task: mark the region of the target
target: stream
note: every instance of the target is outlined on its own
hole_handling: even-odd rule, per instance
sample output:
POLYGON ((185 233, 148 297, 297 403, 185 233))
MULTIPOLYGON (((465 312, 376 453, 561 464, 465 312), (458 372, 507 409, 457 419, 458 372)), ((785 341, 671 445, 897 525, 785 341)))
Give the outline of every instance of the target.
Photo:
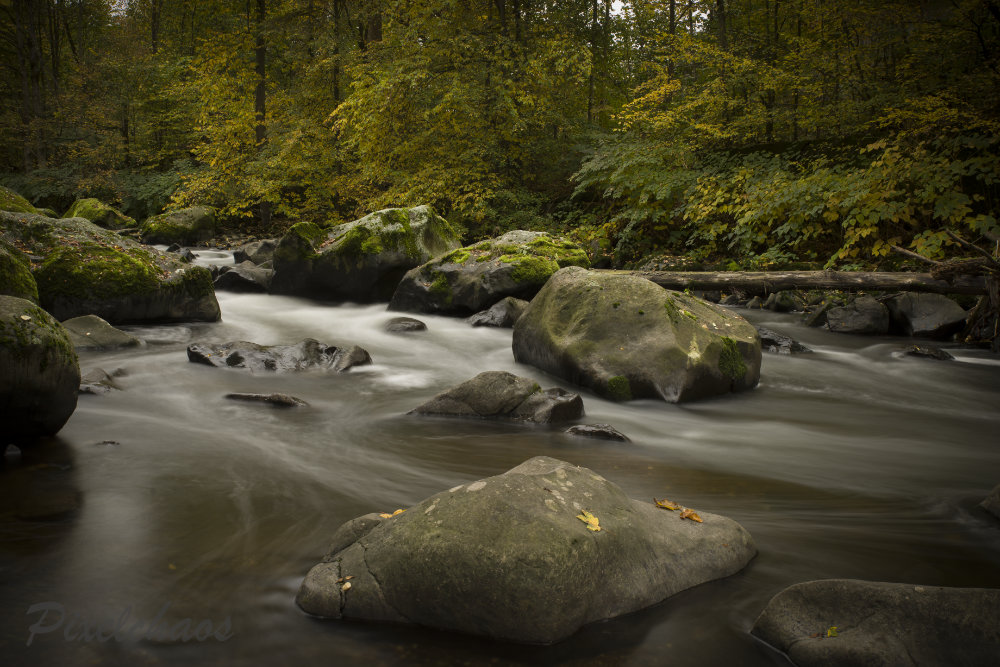
MULTIPOLYGON (((1000 524, 976 506, 1000 480, 1000 359, 984 350, 953 349, 953 363, 901 356, 904 339, 854 337, 803 327, 793 315, 737 310, 753 322, 793 336, 815 352, 798 356, 764 354, 760 386, 744 394, 676 406, 652 400, 616 404, 582 391, 588 423, 609 423, 632 439, 630 444, 570 437, 557 428, 405 416, 407 410, 484 370, 505 370, 535 379, 544 387, 571 386, 512 359, 510 329, 473 328, 460 319, 417 314, 429 331, 406 334, 384 333, 385 305, 328 305, 297 298, 218 292, 223 318, 220 323, 122 327, 147 341, 141 348, 81 354, 81 368, 123 369, 120 392, 81 396, 76 411, 54 441, 0 468, 0 501, 10 499, 28 468, 57 471, 62 485, 80 493, 80 509, 60 521, 24 521, 0 515, 0 655, 5 665, 400 665, 786 665, 784 657, 748 635, 753 622, 770 598, 792 583, 821 578, 849 578, 950 586, 1000 587, 1000 524), (652 608, 584 628, 571 639, 549 647, 508 644, 422 628, 309 618, 296 607, 293 598, 305 573, 322 557, 337 526, 360 514, 406 508, 439 491, 505 471, 538 454, 592 468, 636 498, 668 497, 696 509, 730 516, 751 531, 760 553, 742 573, 683 592, 652 608), (332 345, 359 344, 370 352, 375 364, 342 374, 252 375, 188 363, 184 349, 192 342, 252 341, 263 344, 293 344, 308 336, 332 345), (62 629, 28 637, 40 613, 26 614, 29 606, 57 602, 68 617, 149 619, 209 621, 218 629, 228 617, 229 640, 67 639, 62 629), (226 400, 228 392, 287 393, 309 402, 310 408, 290 409, 226 400)), ((198 251, 201 264, 232 262, 230 253, 198 251)))

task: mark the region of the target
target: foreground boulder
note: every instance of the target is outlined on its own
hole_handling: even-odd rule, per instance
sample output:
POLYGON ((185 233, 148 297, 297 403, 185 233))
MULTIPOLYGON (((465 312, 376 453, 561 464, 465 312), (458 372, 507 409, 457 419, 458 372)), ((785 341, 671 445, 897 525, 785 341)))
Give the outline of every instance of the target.
POLYGON ((546 457, 535 457, 503 474, 462 485, 435 495, 395 516, 370 514, 345 523, 334 535, 330 553, 308 573, 295 600, 304 611, 320 616, 403 622, 521 642, 547 643, 565 639, 585 624, 622 615, 657 603, 687 588, 732 574, 743 568, 756 553, 751 537, 738 523, 721 516, 700 512, 703 524, 679 518, 678 514, 627 497, 620 488, 589 469, 546 457), (597 524, 580 519, 586 510, 597 524))
POLYGON ((77 357, 66 331, 53 317, 31 302, 11 296, 0 296, 0 379, 0 412, 3 416, 3 435, 13 440, 30 439, 54 434, 60 430, 75 410, 80 379, 80 372, 77 357))
POLYGON ((741 317, 724 308, 683 293, 668 291, 640 277, 593 272, 575 267, 560 270, 547 283, 514 326, 512 345, 515 359, 582 386, 608 399, 620 401, 642 398, 660 398, 669 402, 679 402, 750 389, 759 382, 762 349, 756 329, 741 317))
POLYGON ((80 349, 110 349, 137 346, 141 344, 140 339, 112 326, 105 320, 95 315, 86 315, 67 320, 62 323, 66 329, 75 348, 80 349))
POLYGON ((939 339, 946 339, 961 330, 965 323, 967 312, 955 302, 944 295, 907 292, 888 299, 886 303, 891 321, 891 327, 903 335, 939 339))
POLYGON ((365 302, 387 300, 406 271, 459 246, 457 231, 427 205, 408 209, 388 209, 376 212, 358 220, 323 230, 309 222, 295 224, 279 241, 273 256, 275 274, 272 286, 273 293, 307 296, 331 300, 345 300, 365 302))
POLYGON ((889 332, 889 312, 884 305, 871 296, 864 295, 858 297, 847 306, 829 308, 825 313, 827 325, 830 331, 841 333, 868 335, 883 335, 889 332))
POLYGON ((149 244, 178 244, 182 246, 204 244, 216 235, 216 210, 205 206, 195 206, 154 216, 145 220, 140 229, 140 237, 143 242, 149 244))
POLYGON ((37 303, 38 299, 37 284, 31 272, 29 259, 23 252, 0 237, 0 294, 17 297, 37 303))
POLYGON ((792 662, 801 667, 825 665, 993 665, 1000 654, 1000 589, 950 588, 841 579, 806 582, 789 587, 773 598, 755 622, 751 633, 786 654, 792 662))
POLYGON ((43 259, 33 273, 38 289, 40 305, 59 320, 94 314, 114 324, 151 322, 214 321, 220 319, 220 309, 214 293, 210 273, 202 267, 189 266, 173 255, 156 251, 81 218, 52 219, 38 215, 0 212, 0 235, 10 242, 16 242, 43 259))
POLYGON ((583 416, 583 404, 580 396, 558 388, 544 390, 532 380, 501 371, 486 371, 459 385, 436 396, 429 401, 411 411, 410 414, 502 419, 540 423, 549 423, 575 420, 583 416))
POLYGON ((1000 520, 1000 484, 998 484, 992 491, 989 496, 980 503, 981 507, 992 514, 1000 520))
POLYGON ((77 199, 62 217, 67 218, 82 217, 103 228, 111 230, 118 230, 136 227, 136 221, 132 218, 125 215, 116 209, 94 198, 77 199))
POLYGON ((488 308, 507 296, 530 300, 555 272, 566 266, 590 266, 584 250, 575 243, 552 237, 545 233, 518 230, 440 256, 407 273, 393 295, 389 310, 469 315, 488 308))
POLYGON ((265 372, 295 372, 307 370, 329 370, 344 372, 355 366, 368 365, 372 363, 369 352, 357 346, 343 348, 326 345, 308 337, 296 345, 280 345, 266 346, 244 341, 238 341, 219 344, 193 344, 186 349, 189 361, 219 368, 231 368, 248 370, 252 373, 265 372))

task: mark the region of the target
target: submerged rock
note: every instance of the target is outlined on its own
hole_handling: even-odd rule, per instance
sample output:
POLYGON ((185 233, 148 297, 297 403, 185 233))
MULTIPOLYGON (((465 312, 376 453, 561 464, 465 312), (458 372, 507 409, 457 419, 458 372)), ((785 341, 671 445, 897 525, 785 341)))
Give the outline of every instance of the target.
POLYGON ((221 368, 231 368, 247 370, 253 373, 264 372, 295 372, 314 369, 344 372, 355 366, 370 365, 372 361, 368 352, 357 346, 344 348, 326 345, 308 337, 296 345, 280 345, 266 346, 244 341, 238 341, 221 344, 195 344, 188 347, 187 352, 189 361, 221 368))
POLYGON ((118 230, 136 227, 136 221, 132 218, 95 198, 77 199, 62 217, 67 218, 84 218, 103 228, 111 230, 118 230))
POLYGON ((505 297, 486 310, 475 314, 468 319, 469 323, 474 327, 485 326, 504 328, 512 328, 514 324, 523 313, 529 305, 528 301, 511 297, 505 297))
POLYGON ((645 279, 634 276, 593 272, 573 266, 557 272, 539 293, 515 325, 512 345, 515 359, 592 390, 608 399, 620 401, 642 398, 661 398, 669 402, 679 402, 750 389, 758 384, 761 360, 760 339, 752 324, 727 309, 683 293, 666 290, 645 279))
POLYGON ((944 295, 906 292, 886 300, 892 327, 904 335, 940 339, 946 339, 961 330, 965 323, 967 312, 954 301, 944 295))
POLYGON ((86 315, 67 320, 62 323, 67 330, 74 347, 78 349, 108 349, 137 346, 141 344, 140 339, 112 326, 105 320, 95 315, 86 315))
POLYGON ((826 320, 830 331, 841 333, 872 335, 883 335, 889 332, 889 314, 886 307, 871 296, 858 296, 850 305, 839 307, 833 307, 826 311, 826 320))
POLYGON ((801 582, 787 588, 770 601, 753 626, 752 634, 785 653, 791 661, 800 667, 827 665, 993 665, 1000 654, 1000 589, 950 588, 841 579, 801 582), (837 636, 826 636, 833 625, 837 636))
POLYGON ((388 209, 376 212, 358 220, 324 230, 311 223, 305 222, 294 225, 279 241, 273 256, 275 274, 271 289, 276 293, 315 297, 324 299, 367 302, 389 298, 406 271, 427 261, 432 257, 458 247, 458 235, 454 228, 427 205, 406 209, 388 209))
POLYGON ((628 437, 618 431, 609 424, 592 424, 588 425, 575 425, 568 428, 565 432, 570 435, 608 440, 614 441, 627 442, 631 441, 628 437))
POLYGON ((78 360, 66 330, 49 314, 29 301, 9 296, 0 296, 0 412, 3 416, 3 434, 13 442, 55 434, 60 430, 75 410, 80 379, 78 360))
POLYGON ((926 358, 945 361, 954 359, 953 355, 942 349, 934 346, 924 345, 911 345, 903 350, 903 354, 907 356, 913 356, 926 358))
POLYGON ((384 326, 385 331, 392 333, 406 333, 427 330, 427 325, 423 322, 417 319, 408 317, 395 317, 387 321, 384 326))
POLYGON ((373 513, 346 523, 334 534, 331 552, 306 575, 295 601, 305 611, 319 616, 402 622, 520 642, 551 643, 568 637, 584 625, 645 608, 697 584, 731 575, 744 567, 756 553, 751 537, 738 523, 721 516, 701 512, 704 524, 678 518, 677 514, 628 498, 620 488, 589 469, 546 457, 535 457, 502 474, 436 494, 404 512, 385 519, 373 513), (600 530, 577 517, 589 511, 600 530))
POLYGON ((409 414, 486 418, 545 423, 571 421, 583 416, 583 404, 580 396, 558 388, 543 389, 532 380, 501 371, 486 371, 455 387, 440 394, 413 410, 409 414))
POLYGON ((231 393, 224 395, 227 399, 252 402, 260 402, 270 404, 279 407, 307 407, 308 403, 296 397, 280 393, 265 394, 245 393, 231 393))
POLYGON ((86 394, 103 395, 108 393, 112 390, 121 390, 112 376, 102 369, 96 368, 87 372, 82 375, 79 390, 79 394, 86 394))
POLYGON ((989 496, 980 503, 981 507, 999 519, 1000 519, 1000 484, 998 484, 992 491, 989 496))
POLYGON ((782 354, 805 353, 811 352, 811 350, 792 338, 788 336, 764 327, 758 326, 757 330, 761 338, 761 343, 762 349, 769 352, 782 354))
POLYGON ((216 210, 205 206, 195 206, 154 216, 145 220, 140 229, 140 237, 143 242, 149 244, 164 244, 197 245, 211 240, 216 235, 216 210))
POLYGON ((556 271, 565 266, 590 266, 586 254, 579 245, 544 233, 516 230, 496 238, 458 249, 434 259, 408 272, 398 286, 389 305, 389 310, 467 315, 486 309, 507 296, 529 300, 556 271))

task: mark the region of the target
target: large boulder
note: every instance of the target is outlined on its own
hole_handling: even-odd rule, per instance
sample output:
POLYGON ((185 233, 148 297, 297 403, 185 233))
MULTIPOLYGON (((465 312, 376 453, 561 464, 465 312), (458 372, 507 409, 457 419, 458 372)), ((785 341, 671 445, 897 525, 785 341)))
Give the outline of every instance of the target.
POLYGON ((215 321, 220 318, 220 309, 214 293, 211 276, 207 269, 186 264, 172 254, 162 253, 102 228, 83 218, 52 219, 38 215, 0 212, 0 236, 17 243, 42 259, 33 274, 37 284, 40 305, 58 319, 64 320, 83 315, 94 314, 114 324, 150 322, 215 321))
POLYGON ((267 346, 245 341, 237 341, 220 344, 195 344, 188 347, 187 352, 189 361, 219 368, 230 368, 247 370, 252 373, 267 372, 295 372, 307 370, 329 370, 344 372, 355 366, 369 365, 373 362, 368 352, 357 346, 343 348, 326 345, 308 337, 296 345, 279 345, 267 346))
POLYGON ((62 324, 66 329, 72 343, 76 349, 93 349, 104 350, 125 347, 132 347, 141 345, 141 340, 121 330, 111 326, 107 321, 95 315, 86 315, 65 320, 62 324))
POLYGON ((792 662, 800 667, 830 665, 993 665, 1000 654, 1000 589, 950 588, 841 579, 805 582, 788 587, 770 601, 753 626, 752 634, 785 653, 792 662))
POLYGON ((267 292, 273 279, 274 271, 260 267, 250 261, 246 260, 232 267, 217 277, 214 282, 215 289, 246 293, 258 293, 267 292))
POLYGON ((938 294, 906 292, 886 300, 892 328, 905 335, 938 339, 949 338, 963 328, 967 315, 966 311, 954 301, 943 295, 938 294))
POLYGON ((12 440, 30 439, 54 434, 60 430, 74 411, 77 403, 77 391, 80 384, 80 373, 77 356, 65 330, 51 315, 29 301, 10 296, 0 296, 0 379, 0 414, 4 415, 2 428, 4 436, 12 440))
POLYGON ((17 297, 38 303, 38 291, 36 282, 32 274, 30 261, 26 255, 19 249, 0 237, 0 294, 17 297))
POLYGON ((584 414, 581 396, 556 388, 544 390, 532 380, 501 371, 486 371, 463 383, 434 397, 409 413, 411 414, 449 416, 550 423, 576 420, 584 414))
POLYGON ((401 208, 378 211, 358 220, 322 230, 311 223, 297 223, 280 239, 273 255, 275 274, 271 289, 274 293, 299 295, 332 300, 364 301, 387 300, 406 271, 459 246, 457 231, 430 207, 425 205, 407 209, 401 208))
POLYGON ((84 218, 105 229, 116 230, 131 228, 136 226, 136 221, 132 218, 125 215, 116 209, 94 198, 77 199, 62 217, 67 218, 79 217, 84 218))
POLYGON ((216 234, 216 210, 205 206, 194 206, 153 216, 145 220, 140 229, 140 237, 145 244, 163 244, 198 245, 211 240, 216 234))
POLYGON ((389 306, 390 310, 468 315, 482 311, 508 296, 530 300, 556 271, 567 266, 589 266, 587 255, 578 244, 552 237, 546 233, 515 230, 496 238, 465 247, 434 259, 407 273, 393 295, 389 306))
POLYGON ((347 522, 333 535, 330 553, 306 575, 295 601, 305 611, 319 616, 403 622, 521 642, 550 643, 569 637, 583 625, 625 614, 657 603, 692 586, 731 575, 744 567, 756 553, 751 537, 738 523, 718 515, 701 513, 703 524, 680 518, 678 514, 627 497, 620 488, 589 469, 546 457, 535 457, 502 474, 441 492, 394 516, 371 514, 347 522))
POLYGON ((673 403, 750 389, 758 384, 761 362, 761 343, 755 327, 727 309, 686 294, 666 290, 645 279, 628 275, 600 273, 574 267, 559 270, 547 283, 514 326, 512 345, 515 359, 582 386, 614 401, 656 397, 673 403))
POLYGON ((274 239, 262 239, 264 240, 254 241, 239 247, 233 253, 234 261, 238 264, 248 260, 257 266, 273 259, 273 255, 278 241, 274 239))
POLYGON ((889 332, 889 310, 881 303, 871 296, 864 295, 856 298, 853 302, 846 306, 834 307, 826 311, 827 326, 831 332, 870 335, 883 335, 889 332))
POLYGON ((4 186, 0 185, 0 211, 4 211, 18 213, 28 213, 37 214, 38 210, 26 199, 14 191, 4 186))

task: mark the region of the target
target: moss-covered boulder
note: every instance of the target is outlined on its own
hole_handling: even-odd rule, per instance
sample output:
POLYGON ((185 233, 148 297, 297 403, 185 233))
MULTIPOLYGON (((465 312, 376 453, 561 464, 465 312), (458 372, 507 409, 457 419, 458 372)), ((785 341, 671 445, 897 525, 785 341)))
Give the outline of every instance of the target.
POLYGON ((195 206, 152 216, 144 221, 140 229, 140 237, 143 242, 149 244, 165 244, 196 245, 206 243, 216 235, 216 210, 205 206, 195 206))
POLYGON ((630 499, 618 486, 589 469, 547 457, 535 457, 502 474, 461 485, 434 495, 398 515, 369 514, 345 523, 333 536, 329 554, 306 575, 295 601, 307 613, 328 617, 403 622, 521 642, 550 643, 569 637, 582 626, 648 607, 697 584, 735 574, 753 558, 756 549, 748 532, 732 519, 699 511, 702 523, 680 518, 679 513, 656 508, 651 502, 630 499))
POLYGON ((38 303, 38 291, 36 282, 31 273, 31 266, 28 257, 16 247, 0 237, 0 294, 13 296, 38 303))
POLYGON ((83 218, 52 219, 38 215, 0 212, 0 237, 16 242, 42 259, 32 271, 38 287, 39 303, 61 321, 82 315, 94 314, 114 324, 152 322, 195 321, 217 321, 220 315, 210 272, 202 267, 194 267, 167 253, 162 253, 102 228, 83 218))
POLYGON ((105 229, 116 230, 131 228, 136 226, 136 221, 132 218, 125 215, 116 209, 94 198, 77 199, 62 217, 69 218, 82 217, 105 229))
POLYGON ((80 379, 80 374, 77 356, 65 330, 51 315, 29 301, 11 296, 0 296, 0 379, 0 414, 4 415, 3 422, 3 435, 13 441, 29 440, 58 432, 75 410, 80 379))
POLYGON ((516 230, 495 238, 462 248, 438 257, 406 274, 393 296, 389 306, 390 310, 468 315, 482 311, 508 296, 530 300, 552 275, 561 268, 569 266, 589 267, 589 261, 583 249, 575 243, 552 237, 546 233, 516 230))
POLYGON ((37 209, 26 199, 12 190, 4 186, 0 185, 0 211, 4 211, 18 213, 38 213, 37 209))
POLYGON ((324 230, 310 223, 298 223, 278 243, 273 255, 275 275, 271 287, 272 292, 299 295, 332 300, 344 300, 365 302, 388 299, 406 271, 459 246, 458 236, 454 228, 427 205, 406 209, 388 209, 372 213, 361 219, 324 230))
POLYGON ((556 273, 536 296, 514 326, 512 345, 515 359, 587 388, 606 398, 619 401, 643 398, 660 398, 669 402, 687 401, 749 389, 758 384, 761 362, 761 342, 755 327, 742 318, 724 308, 686 294, 667 290, 636 276, 588 271, 572 266, 556 273))

